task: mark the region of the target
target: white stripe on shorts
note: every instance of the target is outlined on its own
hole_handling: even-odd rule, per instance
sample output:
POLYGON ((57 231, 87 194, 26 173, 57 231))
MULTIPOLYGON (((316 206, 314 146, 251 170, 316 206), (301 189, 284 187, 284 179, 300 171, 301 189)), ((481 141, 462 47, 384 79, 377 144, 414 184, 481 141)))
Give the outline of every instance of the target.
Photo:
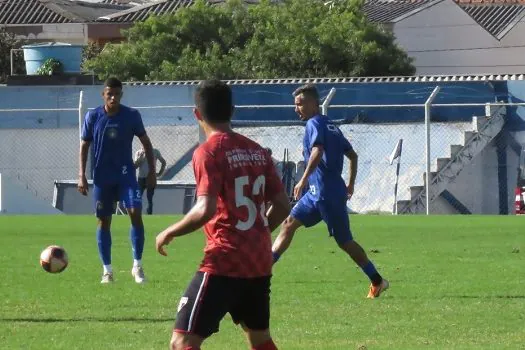
POLYGON ((204 272, 203 278, 201 283, 195 300, 193 306, 190 316, 188 327, 187 331, 190 332, 192 327, 193 319, 197 311, 197 306, 199 302, 200 297, 208 278, 208 273, 204 272))

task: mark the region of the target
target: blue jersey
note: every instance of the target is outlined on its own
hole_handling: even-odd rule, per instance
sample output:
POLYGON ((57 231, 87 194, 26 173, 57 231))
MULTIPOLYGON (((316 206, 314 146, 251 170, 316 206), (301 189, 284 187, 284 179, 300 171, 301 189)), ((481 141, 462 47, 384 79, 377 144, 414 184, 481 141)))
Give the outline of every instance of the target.
POLYGON ((318 166, 308 178, 312 199, 316 200, 333 199, 342 199, 346 198, 347 194, 345 182, 341 176, 343 168, 345 153, 353 148, 337 126, 330 121, 326 116, 317 115, 307 121, 305 134, 303 143, 305 162, 307 165, 314 145, 322 145, 324 149, 322 159, 318 166))
POLYGON ((92 151, 94 155, 94 173, 93 178, 94 184, 98 186, 115 185, 127 185, 136 182, 134 165, 132 155, 132 145, 134 136, 141 137, 146 134, 140 113, 138 111, 120 104, 119 112, 115 115, 109 117, 102 106, 88 112, 85 117, 82 130, 82 140, 88 141, 92 141, 92 151))

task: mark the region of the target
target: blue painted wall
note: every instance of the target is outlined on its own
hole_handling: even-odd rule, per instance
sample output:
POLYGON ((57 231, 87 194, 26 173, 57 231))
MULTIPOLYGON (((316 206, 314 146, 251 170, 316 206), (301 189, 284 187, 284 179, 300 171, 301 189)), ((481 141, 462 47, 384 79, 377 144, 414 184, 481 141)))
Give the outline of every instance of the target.
MULTIPOLYGON (((506 100, 511 94, 513 100, 525 99, 525 81, 516 81, 507 83, 473 82, 428 83, 363 83, 317 84, 323 99, 332 87, 338 89, 331 103, 336 105, 357 104, 362 105, 383 104, 423 104, 436 85, 441 85, 441 90, 434 103, 484 103, 499 100, 506 100)), ((101 103, 101 86, 64 86, 62 87, 0 87, 0 109, 11 108, 77 108, 79 91, 83 89, 86 107, 95 107, 101 103)), ((177 86, 126 86, 123 103, 133 106, 143 106, 192 105, 195 86, 183 85, 177 86)), ((336 119, 346 119, 372 123, 405 122, 423 121, 424 115, 423 107, 408 108, 333 108, 329 110, 329 117, 336 119)), ((233 85, 235 105, 293 105, 292 91, 299 85, 289 84, 261 84, 257 85, 233 85)), ((79 114, 71 112, 0 112, 0 128, 43 128, 76 127, 79 114)), ((235 115, 236 120, 296 120, 297 116, 291 107, 285 108, 238 108, 235 115)), ((190 108, 171 108, 162 110, 141 110, 147 125, 163 124, 167 121, 172 124, 193 122, 190 108), (157 120, 160 115, 162 120, 157 120)), ((432 111, 434 121, 469 121, 473 115, 483 115, 484 107, 434 107, 432 111)), ((525 109, 519 108, 517 114, 525 116, 525 109)), ((522 119, 513 117, 514 122, 522 119)))
MULTIPOLYGON (((356 105, 399 104, 423 104, 437 84, 442 87, 434 103, 484 103, 494 101, 496 97, 496 91, 493 84, 486 82, 455 82, 453 83, 367 83, 317 84, 318 88, 323 98, 327 95, 331 88, 335 87, 337 91, 331 103, 335 105, 343 105, 352 104, 356 105)), ((335 119, 348 119, 353 120, 358 117, 361 122, 393 122, 422 121, 424 117, 424 108, 415 108, 333 108, 329 110, 329 116, 335 119)), ((283 105, 293 105, 292 91, 300 85, 288 84, 281 85, 239 85, 233 86, 236 104, 243 105, 262 105, 266 104, 283 105)), ((297 117, 291 108, 284 109, 276 108, 274 109, 239 109, 236 114, 236 120, 295 120, 297 117)), ((432 112, 434 121, 469 121, 473 115, 481 115, 485 112, 483 107, 435 107, 432 112)))

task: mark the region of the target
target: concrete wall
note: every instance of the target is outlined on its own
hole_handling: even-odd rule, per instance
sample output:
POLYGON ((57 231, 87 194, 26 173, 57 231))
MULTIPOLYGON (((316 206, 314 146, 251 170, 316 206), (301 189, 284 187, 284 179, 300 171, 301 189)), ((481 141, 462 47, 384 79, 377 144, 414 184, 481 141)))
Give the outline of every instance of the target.
MULTIPOLYGON (((75 180, 77 175, 78 129, 78 112, 31 112, 1 111, 7 108, 77 108, 80 89, 84 91, 86 107, 100 104, 100 86, 84 87, 0 87, 0 170, 21 183, 36 197, 52 202, 54 180, 75 180)), ((356 193, 350 205, 352 209, 359 211, 391 211, 393 203, 393 185, 395 177, 395 166, 389 166, 387 159, 398 139, 403 137, 404 143, 398 199, 409 199, 409 186, 423 185, 424 149, 423 108, 331 108, 328 116, 338 119, 346 118, 350 124, 342 125, 342 130, 350 139, 360 156, 356 193)), ((506 196, 499 185, 504 178, 507 183, 507 192, 513 192, 517 157, 514 152, 507 149, 508 156, 494 158, 494 150, 487 148, 470 167, 465 169, 450 188, 450 192, 476 213, 497 213, 501 205, 497 196, 506 196), (502 175, 502 166, 510 168, 502 175)), ((190 108, 163 108, 141 109, 148 132, 171 166, 185 164, 179 162, 198 141, 197 127, 190 108)), ((333 85, 338 89, 331 104, 394 104, 423 103, 437 83, 364 83, 360 84, 318 84, 324 96, 333 85)), ((432 159, 449 156, 450 144, 462 144, 464 130, 471 130, 471 117, 483 115, 484 107, 440 107, 432 109, 432 159)), ((519 100, 525 96, 525 84, 521 81, 515 81, 498 88, 498 83, 484 82, 465 82, 438 84, 443 87, 435 102, 444 103, 488 102, 508 98, 519 100)), ((123 102, 133 106, 191 106, 194 86, 126 86, 123 102)), ((281 159, 285 147, 290 150, 290 158, 297 162, 301 157, 302 127, 238 128, 241 133, 252 137, 265 146, 272 148, 277 159, 281 159)), ((297 84, 234 85, 235 102, 239 105, 292 104, 291 94, 297 84)), ((236 120, 297 120, 291 107, 281 109, 239 108, 236 113, 236 120)), ((523 109, 519 108, 509 109, 509 130, 515 135, 523 125, 523 109)), ((191 182, 193 178, 192 167, 188 164, 170 180, 191 182)), ((521 140, 513 138, 515 145, 525 141, 525 136, 519 133, 521 140)), ((447 208, 448 203, 440 203, 442 207, 447 208)))
POLYGON ((28 214, 62 214, 62 212, 52 207, 51 203, 34 197, 32 193, 21 183, 11 178, 5 174, 0 173, 0 215, 5 214, 9 215, 28 214))

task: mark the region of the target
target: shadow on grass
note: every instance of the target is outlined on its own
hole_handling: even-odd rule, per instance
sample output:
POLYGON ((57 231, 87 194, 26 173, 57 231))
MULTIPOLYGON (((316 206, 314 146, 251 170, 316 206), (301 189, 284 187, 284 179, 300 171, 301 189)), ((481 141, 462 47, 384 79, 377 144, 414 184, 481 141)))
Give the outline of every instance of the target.
POLYGON ((151 318, 143 317, 145 318, 137 317, 109 318, 86 317, 72 318, 65 318, 43 317, 41 318, 29 317, 27 318, 0 318, 0 323, 17 322, 40 323, 55 323, 90 322, 100 322, 104 323, 125 322, 156 322, 160 323, 165 322, 174 322, 174 318, 151 318))
POLYGON ((451 296, 446 296, 450 298, 471 299, 525 299, 525 295, 500 295, 486 296, 466 295, 455 295, 451 296))

